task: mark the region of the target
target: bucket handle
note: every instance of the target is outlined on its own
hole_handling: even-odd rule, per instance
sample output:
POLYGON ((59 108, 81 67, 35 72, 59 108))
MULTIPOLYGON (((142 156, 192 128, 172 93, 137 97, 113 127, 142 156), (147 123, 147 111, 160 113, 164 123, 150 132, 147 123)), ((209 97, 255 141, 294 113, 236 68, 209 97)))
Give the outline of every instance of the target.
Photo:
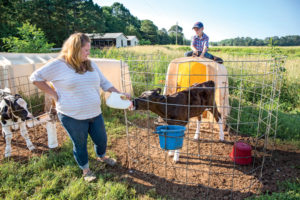
POLYGON ((155 131, 151 133, 157 134, 168 137, 172 137, 173 136, 168 136, 167 133, 167 131, 165 131, 169 129, 161 129, 159 131, 155 131))
POLYGON ((155 131, 151 133, 158 134, 164 133, 165 134, 167 132, 161 131, 155 131))
POLYGON ((165 136, 166 135, 166 131, 161 131, 164 130, 168 130, 166 129, 160 129, 159 131, 155 131, 151 133, 158 134, 162 134, 162 132, 165 136))
MULTIPOLYGON (((160 129, 159 131, 155 131, 152 133, 159 134, 162 132, 165 133, 169 131, 170 132, 175 131, 179 131, 177 130, 171 130, 171 131, 167 129, 160 129)), ((185 131, 185 130, 184 129, 184 131, 185 131)))

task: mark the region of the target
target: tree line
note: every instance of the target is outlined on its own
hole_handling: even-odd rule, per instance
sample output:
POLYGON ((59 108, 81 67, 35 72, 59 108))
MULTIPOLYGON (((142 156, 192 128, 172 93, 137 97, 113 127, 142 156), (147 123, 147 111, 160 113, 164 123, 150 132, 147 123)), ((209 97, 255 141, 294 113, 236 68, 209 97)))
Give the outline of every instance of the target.
POLYGON ((286 36, 280 37, 276 36, 272 37, 267 37, 263 40, 264 39, 256 39, 258 38, 253 39, 249 37, 239 37, 232 39, 226 39, 219 42, 211 42, 209 43, 213 46, 271 46, 296 46, 300 45, 300 36, 298 35, 289 35, 291 36, 286 36))
MULTIPOLYGON (((94 33, 117 32, 122 32, 126 35, 136 35, 141 44, 176 44, 176 29, 177 31, 177 43, 180 44, 189 43, 184 38, 181 27, 174 25, 168 30, 163 27, 160 31, 158 28, 151 20, 140 20, 131 14, 129 10, 120 3, 115 3, 111 6, 105 6, 101 7, 93 2, 93 0, 0 0, 0 38, 5 38, 10 36, 14 36, 18 37, 18 28, 22 26, 25 22, 35 26, 43 31, 49 43, 54 43, 56 47, 61 47, 62 43, 70 34, 75 32, 94 33)), ((0 40, 0 50, 4 51, 3 40, 0 40)))
MULTIPOLYGON (((181 44, 189 45, 190 41, 185 39, 182 27, 173 24, 168 30, 164 28, 160 29, 150 20, 141 20, 131 14, 129 10, 122 4, 117 2, 110 6, 100 6, 91 0, 0 0, 0 51, 7 51, 8 47, 4 45, 4 38, 13 37, 20 38, 20 27, 30 24, 43 32, 49 44, 54 44, 54 47, 61 47, 64 40, 72 33, 76 32, 93 33, 122 32, 126 35, 136 35, 142 45, 147 44, 151 45, 158 44, 181 44)), ((229 39, 218 42, 211 42, 212 45, 225 46, 261 46, 270 44, 270 38, 263 39, 241 38, 229 39)), ((300 36, 288 36, 280 38, 276 37, 272 37, 272 45, 286 46, 291 45, 300 45, 300 36)), ((30 38, 29 32, 26 36, 30 38)))

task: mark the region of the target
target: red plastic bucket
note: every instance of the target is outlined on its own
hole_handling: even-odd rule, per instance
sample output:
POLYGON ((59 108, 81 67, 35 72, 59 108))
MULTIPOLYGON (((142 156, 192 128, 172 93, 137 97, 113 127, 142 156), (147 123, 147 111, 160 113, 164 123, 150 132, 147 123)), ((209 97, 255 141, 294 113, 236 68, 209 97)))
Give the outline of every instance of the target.
POLYGON ((252 158, 251 153, 252 149, 250 145, 242 142, 236 142, 233 147, 231 152, 230 155, 231 160, 235 162, 236 164, 243 165, 247 165, 252 163, 252 158))

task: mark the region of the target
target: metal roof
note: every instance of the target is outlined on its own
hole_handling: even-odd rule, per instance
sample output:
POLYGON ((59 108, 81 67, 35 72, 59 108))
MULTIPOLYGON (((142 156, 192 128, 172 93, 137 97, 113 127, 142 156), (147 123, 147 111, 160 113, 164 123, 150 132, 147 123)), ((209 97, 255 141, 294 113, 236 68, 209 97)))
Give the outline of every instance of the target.
POLYGON ((90 38, 99 39, 107 39, 116 38, 122 35, 124 35, 125 38, 128 38, 122 33, 103 33, 105 34, 97 33, 87 33, 86 35, 90 37, 90 38))
POLYGON ((131 40, 138 37, 135 36, 127 36, 128 40, 131 40))

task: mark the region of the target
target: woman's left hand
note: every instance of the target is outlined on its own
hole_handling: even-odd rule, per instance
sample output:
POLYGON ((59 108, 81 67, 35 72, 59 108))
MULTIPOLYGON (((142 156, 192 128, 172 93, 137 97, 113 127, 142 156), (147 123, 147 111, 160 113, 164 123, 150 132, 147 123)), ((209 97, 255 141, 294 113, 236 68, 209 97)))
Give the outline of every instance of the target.
MULTIPOLYGON (((107 91, 110 92, 115 92, 123 95, 127 98, 125 99, 129 99, 127 100, 131 99, 131 95, 128 93, 123 93, 119 91, 114 87, 109 88, 107 91)), ((121 97, 122 99, 122 96, 121 97)))

